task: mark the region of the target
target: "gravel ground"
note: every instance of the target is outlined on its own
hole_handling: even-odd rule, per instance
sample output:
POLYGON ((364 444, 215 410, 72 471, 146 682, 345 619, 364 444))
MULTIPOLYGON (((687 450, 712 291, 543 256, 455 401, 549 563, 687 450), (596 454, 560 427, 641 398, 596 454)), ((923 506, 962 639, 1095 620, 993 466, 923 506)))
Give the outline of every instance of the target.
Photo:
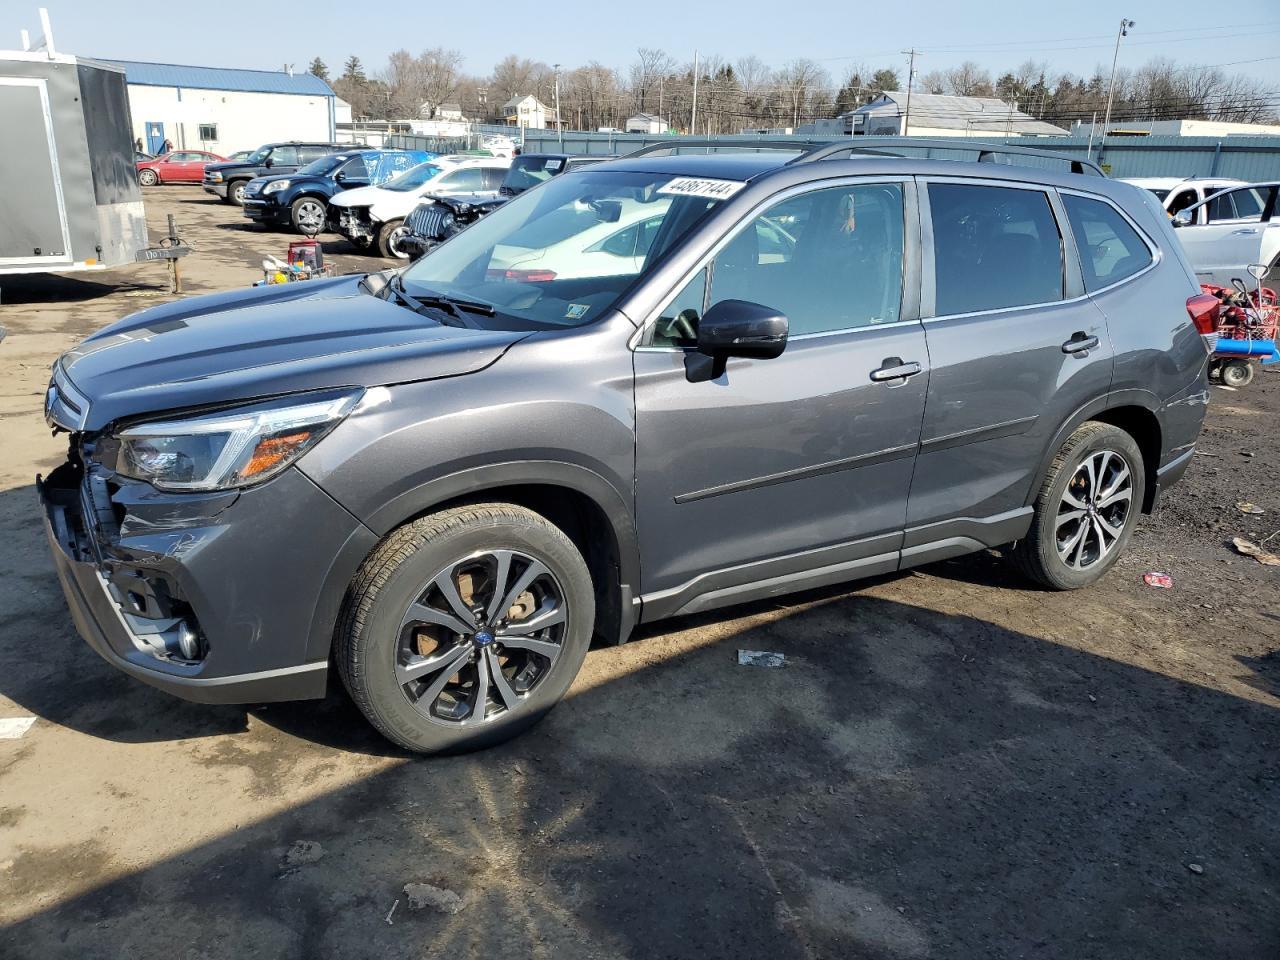
MULTIPOLYGON (((1263 371, 1242 391, 1214 388, 1207 429, 1188 476, 1141 525, 1127 558, 1094 589, 1063 595, 1029 589, 991 552, 885 578, 645 628, 629 646, 593 651, 568 700, 530 734, 480 755, 412 760, 381 741, 340 694, 318 703, 242 708, 189 705, 120 676, 79 642, 65 612, 40 530, 32 478, 62 456, 37 412, 51 360, 90 330, 165 296, 160 266, 86 278, 30 278, 0 287, 0 451, 0 717, 36 716, 21 739, 0 740, 0 958, 628 957, 657 958, 1280 957, 1280 570, 1235 554, 1228 541, 1238 534, 1280 550, 1280 372, 1263 371), (738 648, 785 653, 783 670, 737 666, 738 648), (1144 586, 1143 572, 1169 572, 1172 590, 1144 586), (1239 500, 1259 505, 1263 515, 1241 514, 1239 500)), ((145 191, 154 233, 171 211, 196 252, 183 263, 189 293, 250 284, 265 253, 283 253, 288 236, 259 231, 194 187, 145 191)), ((325 245, 341 270, 379 264, 336 241, 325 245)))

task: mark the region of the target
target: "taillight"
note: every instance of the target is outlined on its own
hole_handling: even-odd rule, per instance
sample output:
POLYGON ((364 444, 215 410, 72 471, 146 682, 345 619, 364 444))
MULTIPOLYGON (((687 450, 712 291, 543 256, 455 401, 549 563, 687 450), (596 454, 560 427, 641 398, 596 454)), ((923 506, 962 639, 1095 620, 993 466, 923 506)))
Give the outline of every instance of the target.
POLYGON ((1207 351, 1211 354, 1215 351, 1218 339, 1218 331, 1221 303, 1217 297, 1207 293, 1200 293, 1187 299, 1186 308, 1193 324, 1201 336, 1207 351))
POLYGON ((556 277, 556 273, 550 270, 542 269, 530 269, 526 270, 514 269, 501 270, 497 269, 487 271, 488 278, 516 282, 527 282, 532 283, 553 281, 556 277))

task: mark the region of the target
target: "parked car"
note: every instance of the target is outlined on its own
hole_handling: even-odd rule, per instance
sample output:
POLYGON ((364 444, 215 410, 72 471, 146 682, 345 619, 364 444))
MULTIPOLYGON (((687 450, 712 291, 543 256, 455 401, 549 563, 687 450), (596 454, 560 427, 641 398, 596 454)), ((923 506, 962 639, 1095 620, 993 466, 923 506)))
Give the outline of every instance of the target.
POLYGON ((381 185, 347 191, 332 198, 329 207, 329 226, 363 250, 375 245, 379 255, 390 258, 407 259, 410 253, 399 244, 406 233, 405 219, 424 196, 476 195, 496 196, 510 161, 497 158, 484 158, 443 156, 424 163, 381 185))
POLYGON ((244 187, 243 212, 245 216, 265 225, 290 226, 299 233, 312 237, 325 228, 328 200, 343 190, 380 184, 432 158, 433 154, 421 151, 385 150, 360 150, 326 155, 293 173, 254 178, 244 187))
POLYGON ((1207 177, 1197 178, 1155 177, 1157 178, 1130 178, 1123 181, 1151 191, 1160 201, 1170 217, 1214 194, 1230 187, 1244 185, 1245 181, 1226 178, 1207 177))
POLYGON ((1200 282, 1231 288, 1233 280, 1240 279, 1250 287, 1254 286, 1248 271, 1249 264, 1263 264, 1268 268, 1261 282, 1271 286, 1280 285, 1280 217, 1276 217, 1277 195, 1280 191, 1280 182, 1267 182, 1234 187, 1213 194, 1199 203, 1181 211, 1173 219, 1177 236, 1200 282))
POLYGON ((509 159, 515 156, 518 145, 516 141, 510 137, 503 135, 489 135, 483 137, 481 142, 484 149, 494 156, 509 159))
POLYGON ((412 256, 419 256, 520 193, 554 176, 612 158, 599 156, 573 156, 565 154, 524 154, 513 159, 505 174, 496 197, 487 192, 454 196, 426 197, 405 220, 405 232, 399 242, 400 247, 412 256))
POLYGON ((207 164, 221 162, 225 159, 219 155, 205 151, 191 151, 179 150, 147 160, 138 161, 136 165, 138 180, 142 186, 151 186, 162 183, 183 183, 202 182, 207 164))
POLYGON ((1165 214, 1152 196, 1105 178, 1016 165, 1018 148, 981 145, 1015 164, 855 155, 836 143, 794 153, 633 156, 554 179, 516 198, 407 269, 219 293, 156 306, 98 331, 55 363, 45 417, 69 438, 69 460, 38 484, 56 568, 79 631, 115 667, 176 695, 207 702, 259 702, 324 696, 331 664, 368 720, 402 748, 431 752, 496 743, 537 721, 568 691, 593 637, 618 643, 639 624, 1000 547, 1037 584, 1064 591, 1093 584, 1122 556, 1138 520, 1187 470, 1204 417, 1218 300, 1201 294, 1165 214), (635 204, 648 204, 656 222, 643 259, 590 278, 576 269, 599 224, 618 224, 635 204), (534 252, 541 272, 512 275, 494 257, 515 245, 534 252))
POLYGON ((301 167, 327 155, 351 150, 353 145, 330 143, 307 143, 293 141, 267 144, 260 147, 243 160, 211 164, 206 168, 203 183, 204 190, 231 204, 242 205, 245 185, 253 178, 266 175, 293 173, 301 167))

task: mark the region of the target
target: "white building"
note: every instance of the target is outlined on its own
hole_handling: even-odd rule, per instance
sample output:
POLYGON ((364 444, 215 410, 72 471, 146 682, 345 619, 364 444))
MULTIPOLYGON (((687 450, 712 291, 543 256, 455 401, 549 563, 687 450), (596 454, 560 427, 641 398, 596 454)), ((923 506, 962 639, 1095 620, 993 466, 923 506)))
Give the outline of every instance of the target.
MULTIPOLYGON (((1112 122, 1107 129, 1108 136, 1187 136, 1218 137, 1238 135, 1250 135, 1273 136, 1280 135, 1280 124, 1265 124, 1207 120, 1127 120, 1112 122)), ((1100 136, 1103 124, 1079 123, 1073 127, 1073 135, 1083 137, 1100 136)))
POLYGON ((147 152, 157 153, 167 139, 178 149, 202 149, 225 155, 273 141, 304 140, 333 141, 336 133, 336 96, 326 82, 310 74, 175 65, 112 60, 125 69, 134 139, 141 139, 147 152))
POLYGON ((504 120, 509 124, 528 129, 543 129, 556 126, 557 120, 554 110, 548 107, 532 95, 517 95, 505 103, 502 107, 504 120))
POLYGON ((817 133, 837 135, 900 135, 940 137, 1068 136, 1068 131, 1017 110, 1014 105, 995 98, 975 97, 959 97, 911 92, 909 103, 905 91, 887 91, 870 103, 830 120, 822 120, 798 128, 797 133, 817 133))
POLYGON ((625 123, 625 133, 656 134, 665 132, 667 125, 661 118, 655 115, 641 112, 627 119, 625 123))

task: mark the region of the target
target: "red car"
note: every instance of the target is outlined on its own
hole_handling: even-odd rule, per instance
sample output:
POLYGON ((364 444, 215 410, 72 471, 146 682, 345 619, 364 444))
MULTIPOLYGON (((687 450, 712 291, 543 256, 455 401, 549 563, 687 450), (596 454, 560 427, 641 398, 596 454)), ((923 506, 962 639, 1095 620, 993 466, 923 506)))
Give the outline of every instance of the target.
POLYGON ((151 186, 160 183, 188 182, 197 183, 202 181, 206 164, 225 160, 222 156, 207 151, 190 151, 178 150, 144 161, 137 162, 137 174, 139 183, 144 186, 151 186))

